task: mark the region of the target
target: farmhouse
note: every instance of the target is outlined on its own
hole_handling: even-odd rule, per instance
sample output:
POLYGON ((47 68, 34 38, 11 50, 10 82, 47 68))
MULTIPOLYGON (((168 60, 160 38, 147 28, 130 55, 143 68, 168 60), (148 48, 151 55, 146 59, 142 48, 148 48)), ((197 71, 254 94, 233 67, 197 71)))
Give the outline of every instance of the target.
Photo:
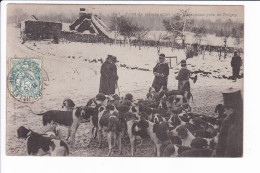
POLYGON ((91 13, 87 13, 84 8, 80 8, 79 16, 73 23, 69 25, 69 30, 63 30, 62 33, 62 37, 66 40, 70 41, 85 42, 101 42, 99 41, 105 42, 109 42, 113 40, 113 38, 112 34, 109 30, 109 29, 106 25, 98 16, 91 13))

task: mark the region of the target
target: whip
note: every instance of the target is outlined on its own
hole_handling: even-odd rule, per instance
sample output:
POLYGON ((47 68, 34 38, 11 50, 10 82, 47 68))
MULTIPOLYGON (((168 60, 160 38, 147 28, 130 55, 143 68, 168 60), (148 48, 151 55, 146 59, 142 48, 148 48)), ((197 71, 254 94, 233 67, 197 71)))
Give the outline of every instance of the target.
POLYGON ((118 81, 117 81, 116 85, 117 83, 118 94, 120 97, 120 92, 119 88, 118 81))

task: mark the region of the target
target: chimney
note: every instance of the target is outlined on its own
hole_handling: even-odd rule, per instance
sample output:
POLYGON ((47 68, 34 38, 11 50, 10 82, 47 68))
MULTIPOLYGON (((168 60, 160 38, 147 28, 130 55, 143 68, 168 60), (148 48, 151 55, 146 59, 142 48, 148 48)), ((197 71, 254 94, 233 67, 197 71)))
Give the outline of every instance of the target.
POLYGON ((86 15, 86 13, 85 8, 80 8, 79 17, 86 15))

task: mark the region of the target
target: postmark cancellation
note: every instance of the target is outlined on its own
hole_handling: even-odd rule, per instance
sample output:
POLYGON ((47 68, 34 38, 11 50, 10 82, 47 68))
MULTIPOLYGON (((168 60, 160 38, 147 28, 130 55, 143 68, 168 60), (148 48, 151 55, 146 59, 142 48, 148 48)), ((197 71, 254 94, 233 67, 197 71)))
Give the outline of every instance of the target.
POLYGON ((42 58, 20 58, 14 57, 16 58, 10 58, 9 61, 9 69, 7 83, 9 92, 9 96, 19 101, 24 102, 32 102, 41 98, 42 96, 42 58))

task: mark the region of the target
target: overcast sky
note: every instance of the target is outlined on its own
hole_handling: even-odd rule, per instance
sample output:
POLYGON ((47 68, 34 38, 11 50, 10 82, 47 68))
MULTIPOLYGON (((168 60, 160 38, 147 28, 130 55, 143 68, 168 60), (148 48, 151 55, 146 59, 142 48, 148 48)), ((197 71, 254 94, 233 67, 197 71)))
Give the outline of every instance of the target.
POLYGON ((17 4, 8 4, 8 15, 14 15, 17 8, 22 8, 23 12, 29 15, 34 14, 37 18, 37 15, 46 15, 50 13, 58 13, 56 14, 62 13, 65 15, 76 14, 79 12, 79 8, 86 8, 86 11, 97 14, 101 13, 107 15, 105 14, 118 13, 123 14, 127 13, 130 15, 141 13, 142 15, 157 14, 166 15, 171 15, 179 12, 179 9, 190 9, 190 12, 195 16, 200 19, 209 19, 213 21, 220 19, 223 21, 230 19, 234 21, 244 22, 244 10, 243 6, 200 6, 166 5, 91 5, 87 4, 81 5, 47 5, 17 4))

